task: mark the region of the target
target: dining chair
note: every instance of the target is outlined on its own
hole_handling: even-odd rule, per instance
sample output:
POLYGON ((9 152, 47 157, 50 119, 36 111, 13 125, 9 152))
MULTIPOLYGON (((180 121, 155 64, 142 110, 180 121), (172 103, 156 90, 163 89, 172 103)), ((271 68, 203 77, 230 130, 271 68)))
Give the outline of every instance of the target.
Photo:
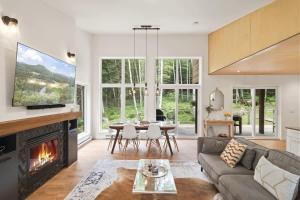
POLYGON ((124 138, 125 142, 123 150, 126 151, 127 147, 130 142, 132 142, 134 149, 136 149, 138 151, 139 146, 139 142, 138 135, 136 131, 136 128, 133 126, 135 125, 127 124, 125 125, 124 125, 122 137, 123 140, 124 138))
POLYGON ((148 128, 147 135, 147 141, 146 145, 148 145, 148 152, 150 151, 151 147, 152 144, 156 144, 159 149, 160 152, 162 152, 161 146, 159 140, 161 137, 161 131, 159 126, 155 124, 150 124, 148 128))
MULTIPOLYGON (((170 142, 172 140, 174 144, 174 145, 178 152, 179 152, 179 148, 176 140, 176 134, 174 133, 168 133, 169 138, 170 142)), ((167 139, 165 139, 163 146, 164 150, 165 149, 168 147, 167 143, 167 139)), ((164 137, 166 137, 165 134, 164 137)))
MULTIPOLYGON (((106 136, 108 139, 109 137, 109 143, 107 149, 108 150, 109 150, 114 141, 116 136, 116 132, 114 130, 113 132, 109 132, 106 136)), ((118 141, 119 150, 121 149, 122 145, 122 140, 121 142, 122 138, 121 140, 122 136, 122 134, 120 131, 118 140, 117 143, 118 141)))

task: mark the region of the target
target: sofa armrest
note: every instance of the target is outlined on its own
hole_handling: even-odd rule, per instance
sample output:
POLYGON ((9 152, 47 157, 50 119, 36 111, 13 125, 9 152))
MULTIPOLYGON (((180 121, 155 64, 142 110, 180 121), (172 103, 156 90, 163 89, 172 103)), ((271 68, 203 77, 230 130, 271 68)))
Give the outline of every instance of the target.
POLYGON ((231 139, 230 138, 216 137, 199 137, 197 140, 197 156, 199 153, 214 154, 220 154, 225 148, 227 144, 231 139))
POLYGON ((200 153, 202 153, 203 146, 203 142, 205 138, 206 137, 198 137, 197 142, 197 155, 200 153))

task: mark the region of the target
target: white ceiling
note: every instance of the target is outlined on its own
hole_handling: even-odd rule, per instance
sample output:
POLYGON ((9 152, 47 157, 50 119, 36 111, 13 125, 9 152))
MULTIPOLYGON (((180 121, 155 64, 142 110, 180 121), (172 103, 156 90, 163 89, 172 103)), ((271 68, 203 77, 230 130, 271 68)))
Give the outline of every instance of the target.
POLYGON ((154 25, 159 25, 161 28, 161 33, 209 33, 240 17, 245 15, 273 1, 271 0, 42 0, 49 5, 74 18, 78 27, 91 33, 102 33, 119 34, 132 32, 131 28, 135 25, 149 24, 154 25), (200 22, 197 26, 192 23, 196 21, 200 22))

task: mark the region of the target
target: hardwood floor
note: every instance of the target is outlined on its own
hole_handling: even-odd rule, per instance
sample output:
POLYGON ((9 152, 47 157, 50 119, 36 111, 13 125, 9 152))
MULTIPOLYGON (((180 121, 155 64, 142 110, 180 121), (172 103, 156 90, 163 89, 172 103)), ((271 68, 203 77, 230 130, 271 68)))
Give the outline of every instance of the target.
MULTIPOLYGON (((107 140, 94 140, 89 143, 80 149, 78 155, 78 161, 71 166, 64 169, 59 173, 47 182, 27 198, 29 200, 57 200, 64 199, 68 194, 76 185, 84 175, 88 173, 99 159, 106 159, 135 160, 145 158, 164 158, 172 160, 196 160, 197 158, 196 152, 197 146, 196 140, 178 140, 178 143, 180 152, 177 152, 174 148, 174 155, 171 157, 168 152, 163 151, 161 155, 158 150, 159 149, 154 148, 148 155, 144 140, 141 143, 139 152, 135 152, 131 145, 127 148, 127 152, 120 152, 117 146, 116 149, 115 154, 111 155, 109 150, 107 150, 108 142, 107 140)), ((253 140, 262 145, 273 148, 280 149, 285 149, 285 141, 273 140, 253 140)), ((163 144, 163 141, 160 142, 163 144)))

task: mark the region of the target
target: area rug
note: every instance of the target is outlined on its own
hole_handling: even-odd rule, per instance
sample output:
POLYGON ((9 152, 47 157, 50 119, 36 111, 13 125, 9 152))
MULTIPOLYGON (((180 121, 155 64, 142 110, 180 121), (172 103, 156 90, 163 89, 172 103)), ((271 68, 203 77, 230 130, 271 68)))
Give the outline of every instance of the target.
MULTIPOLYGON (((138 165, 138 161, 118 160, 99 160, 97 163, 86 177, 84 177, 65 199, 68 200, 105 200, 116 199, 123 200, 140 199, 147 200, 153 199, 153 197, 148 195, 136 195, 132 196, 132 187, 136 173, 136 169, 138 165)), ((171 161, 171 170, 174 177, 178 193, 176 197, 172 196, 160 196, 159 199, 164 200, 174 199, 181 200, 181 199, 188 200, 209 200, 213 199, 217 192, 214 186, 204 173, 201 173, 200 166, 197 162, 175 161, 171 161)))

